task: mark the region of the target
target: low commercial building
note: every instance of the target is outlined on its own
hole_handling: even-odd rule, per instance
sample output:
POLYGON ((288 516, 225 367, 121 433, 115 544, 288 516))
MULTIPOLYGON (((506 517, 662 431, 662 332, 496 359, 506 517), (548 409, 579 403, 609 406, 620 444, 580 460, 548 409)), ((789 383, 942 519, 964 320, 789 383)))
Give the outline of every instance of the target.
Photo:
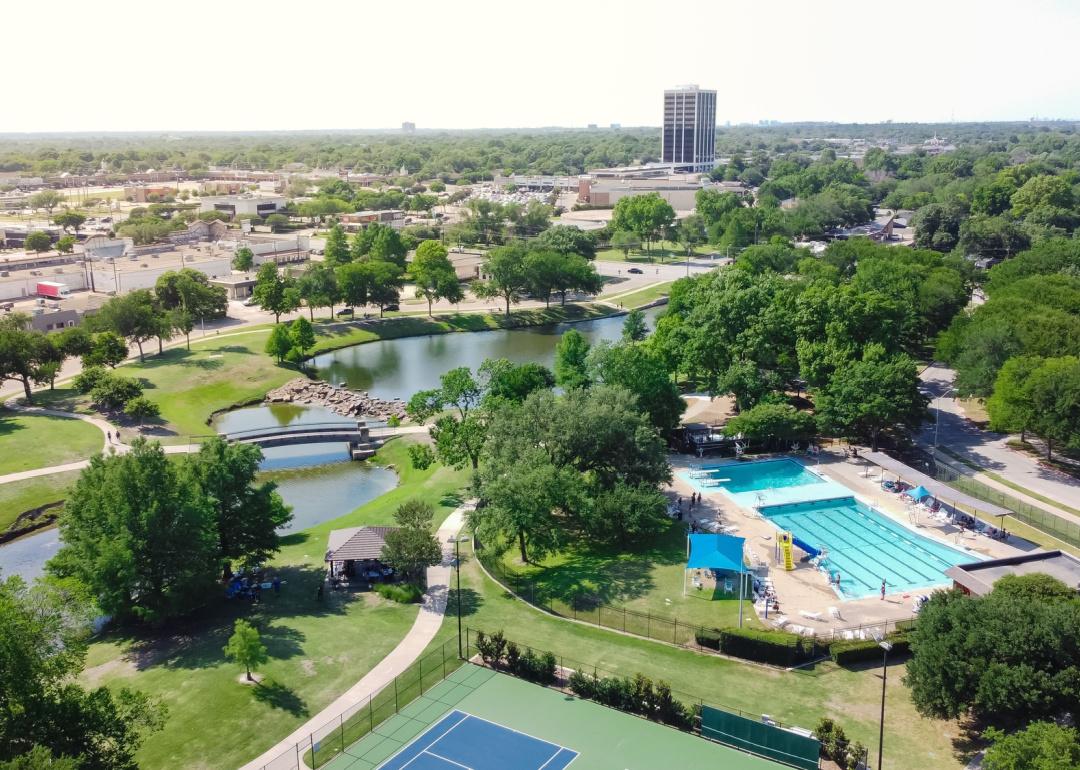
POLYGON ((405 210, 387 209, 385 210, 368 210, 339 215, 338 219, 346 231, 352 232, 364 229, 371 224, 376 223, 387 225, 400 230, 405 224, 405 210))
POLYGON ((1010 575, 1045 574, 1057 579, 1080 593, 1080 559, 1059 550, 1033 552, 1010 557, 960 565, 945 570, 946 577, 952 578, 954 587, 970 595, 982 596, 991 592, 995 583, 1003 577, 1010 575))
POLYGON ((256 280, 255 276, 250 274, 238 274, 234 275, 224 276, 212 278, 208 281, 212 285, 221 287, 226 290, 226 295, 229 300, 242 300, 246 299, 252 295, 256 280))
POLYGON ((124 195, 126 200, 137 203, 157 202, 176 195, 178 190, 174 187, 162 186, 136 185, 130 185, 124 187, 124 195))
POLYGON ((284 208, 286 203, 286 197, 275 195, 229 195, 225 196, 209 196, 200 198, 200 212, 219 211, 233 217, 244 215, 253 215, 264 218, 284 208))
POLYGON ((712 189, 722 192, 748 193, 747 189, 741 185, 723 184, 714 184, 697 175, 674 175, 658 178, 599 178, 592 175, 579 177, 578 188, 578 202, 600 207, 614 206, 622 197, 656 193, 677 210, 692 211, 696 205, 696 195, 699 189, 712 189))
POLYGON ((35 330, 45 332, 58 331, 80 325, 84 313, 74 309, 48 310, 44 308, 35 308, 31 315, 31 327, 35 330))

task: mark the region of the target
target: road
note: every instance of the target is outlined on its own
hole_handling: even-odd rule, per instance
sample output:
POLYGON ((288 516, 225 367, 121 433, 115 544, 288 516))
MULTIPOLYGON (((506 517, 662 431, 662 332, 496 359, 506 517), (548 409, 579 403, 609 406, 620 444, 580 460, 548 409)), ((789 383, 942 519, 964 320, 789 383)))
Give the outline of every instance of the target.
MULTIPOLYGON (((1008 448, 1005 443, 1010 436, 979 429, 967 420, 951 392, 955 375, 953 370, 934 363, 922 372, 924 391, 933 398, 930 405, 932 416, 937 415, 936 428, 936 443, 1015 484, 1072 507, 1080 507, 1080 481, 1067 475, 1042 465, 1028 455, 1008 448)), ((933 418, 924 428, 917 440, 924 448, 931 449, 935 443, 935 421, 933 418)))

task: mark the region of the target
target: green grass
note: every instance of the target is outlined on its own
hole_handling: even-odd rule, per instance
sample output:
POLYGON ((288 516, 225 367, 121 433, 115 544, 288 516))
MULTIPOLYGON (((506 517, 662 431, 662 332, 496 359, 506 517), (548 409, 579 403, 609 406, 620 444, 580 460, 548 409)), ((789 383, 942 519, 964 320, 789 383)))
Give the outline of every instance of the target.
POLYGON ((996 473, 989 471, 983 471, 986 476, 1003 485, 1022 493, 1027 496, 1060 509, 1074 514, 1080 516, 1080 509, 1070 506, 1029 489, 1013 482, 996 473))
POLYGON ((80 471, 67 471, 0 485, 0 532, 10 529, 18 517, 22 513, 48 504, 63 501, 69 488, 79 476, 80 471))
POLYGON ((105 442, 101 431, 93 425, 77 419, 38 414, 15 413, 8 410, 0 409, 0 475, 83 460, 102 450, 105 442))
POLYGON ((439 466, 420 472, 409 467, 406 440, 394 440, 379 451, 378 462, 396 466, 402 485, 389 493, 336 520, 284 537, 284 546, 270 568, 286 581, 280 596, 265 591, 262 604, 217 601, 201 613, 170 628, 169 635, 115 631, 91 645, 83 678, 86 683, 136 688, 165 703, 170 712, 164 730, 149 736, 137 759, 143 768, 234 768, 252 759, 345 691, 391 651, 410 628, 418 611, 416 605, 404 605, 383 599, 373 592, 348 596, 328 591, 320 603, 315 591, 324 574, 323 555, 329 530, 359 524, 389 524, 397 504, 413 496, 428 500, 438 508, 437 521, 457 505, 466 474, 439 466), (271 660, 257 671, 267 678, 256 688, 237 683, 242 670, 224 659, 222 650, 236 617, 245 617, 258 626, 271 660))
MULTIPOLYGON (((849 671, 827 661, 789 673, 647 641, 545 615, 515 599, 481 572, 473 559, 465 557, 462 573, 462 609, 464 626, 487 631, 503 630, 509 639, 558 654, 566 666, 599 667, 628 677, 637 672, 666 681, 676 690, 703 698, 707 702, 756 714, 766 713, 783 721, 812 729, 822 715, 838 720, 850 737, 876 748, 881 687, 880 669, 866 666, 849 671)), ((960 732, 954 723, 919 717, 901 680, 903 666, 890 667, 888 680, 885 761, 890 770, 959 770, 963 764, 954 754, 952 739, 960 732)), ((431 649, 453 637, 457 628, 451 617, 433 643, 431 649)))
MULTIPOLYGON (((685 260, 686 256, 686 249, 673 241, 658 241, 651 244, 651 248, 647 251, 643 247, 639 249, 631 249, 629 255, 625 257, 621 249, 606 249, 597 251, 596 259, 603 261, 613 261, 637 263, 660 263, 670 259, 685 260)), ((715 247, 707 245, 694 247, 693 253, 698 256, 705 256, 716 251, 715 247)))
POLYGON ((669 295, 672 282, 661 282, 627 294, 619 294, 615 293, 601 298, 616 302, 626 308, 635 308, 650 304, 658 299, 669 295))
MULTIPOLYGON (((562 614, 570 614, 572 604, 582 610, 581 617, 597 619, 596 605, 621 608, 677 621, 688 626, 726 627, 738 625, 739 607, 737 590, 731 594, 712 589, 699 591, 690 584, 685 572, 686 534, 682 523, 670 521, 663 533, 648 544, 629 548, 581 546, 565 550, 536 564, 523 564, 516 549, 510 548, 501 557, 491 559, 513 577, 513 584, 518 592, 541 606, 554 607, 562 614), (685 597, 682 592, 684 578, 687 584, 685 597)), ((744 604, 744 624, 751 627, 761 627, 749 603, 744 604)), ((602 610, 604 624, 619 623, 618 613, 602 610)), ((644 635, 649 631, 635 618, 626 627, 644 635)), ((658 635, 667 633, 667 624, 659 622, 654 627, 658 635)), ((693 633, 688 627, 680 636, 688 640, 693 633)))

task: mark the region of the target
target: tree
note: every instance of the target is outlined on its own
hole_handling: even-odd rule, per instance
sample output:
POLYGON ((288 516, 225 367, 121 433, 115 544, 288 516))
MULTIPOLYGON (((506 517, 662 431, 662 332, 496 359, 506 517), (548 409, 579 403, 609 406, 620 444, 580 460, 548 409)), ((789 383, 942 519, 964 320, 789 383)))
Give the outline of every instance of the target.
POLYGON ((60 237, 56 244, 56 250, 60 253, 65 254, 69 254, 73 252, 76 241, 74 237, 69 235, 60 237))
POLYGON ((415 582, 419 581, 425 568, 439 564, 442 560, 442 548, 433 533, 433 522, 434 510, 428 502, 420 500, 410 500, 400 506, 395 513, 395 520, 398 527, 387 534, 382 554, 382 560, 394 568, 408 580, 415 582))
POLYGON ((1080 734, 1075 727, 1067 727, 1051 722, 1034 722, 1023 729, 1009 734, 997 729, 988 730, 985 737, 992 741, 983 758, 982 767, 986 770, 1077 770, 1080 766, 1080 734))
POLYGON ((244 666, 247 681, 253 681, 251 669, 265 663, 269 660, 266 647, 262 644, 258 630, 247 621, 243 619, 236 619, 234 626, 234 632, 223 649, 225 656, 240 665, 244 666))
POLYGON ((668 434, 677 426, 686 406, 671 378, 671 373, 666 366, 662 357, 646 346, 624 341, 617 344, 603 342, 593 347, 588 357, 589 375, 591 381, 620 386, 633 395, 639 408, 647 414, 653 426, 663 434, 668 434))
POLYGON ((340 292, 337 282, 337 277, 333 268, 325 262, 320 263, 312 262, 297 281, 297 288, 300 296, 308 306, 310 319, 314 320, 313 310, 317 307, 328 307, 332 317, 334 305, 340 300, 340 292))
POLYGON ((265 347, 265 352, 277 359, 279 364, 283 363, 285 358, 293 347, 293 343, 288 326, 285 324, 276 324, 272 329, 265 347))
POLYGON ((422 423, 451 406, 457 411, 456 415, 441 415, 430 428, 429 433, 434 442, 436 455, 447 465, 462 467, 468 464, 476 471, 486 434, 486 420, 479 407, 484 397, 484 388, 468 367, 458 367, 443 374, 440 379, 440 389, 416 392, 407 404, 407 412, 416 421, 422 423))
POLYGON ((139 398, 143 393, 142 385, 136 380, 110 372, 102 371, 96 379, 89 393, 91 403, 103 410, 121 410, 129 401, 139 398))
POLYGON ((60 523, 63 545, 47 567, 56 576, 75 578, 89 589, 103 612, 121 619, 134 618, 157 624, 192 610, 212 594, 218 565, 217 540, 211 505, 190 473, 169 462, 161 446, 138 438, 126 454, 93 457, 69 494, 60 523))
POLYGON ((46 334, 32 329, 29 316, 21 313, 10 313, 0 317, 0 380, 13 380, 23 384, 25 400, 28 404, 32 403, 31 381, 41 381, 51 369, 50 365, 58 361, 62 361, 63 354, 46 334))
POLYGON ((373 260, 379 260, 395 264, 399 269, 404 270, 405 266, 405 260, 408 249, 400 234, 395 228, 385 225, 375 223, 368 226, 364 232, 371 234, 370 249, 365 255, 373 260))
POLYGON ((324 261, 330 265, 335 266, 349 262, 351 258, 351 256, 343 227, 339 224, 335 224, 330 230, 326 238, 324 253, 324 261))
POLYGON ((482 364, 479 370, 480 375, 487 379, 485 400, 504 399, 521 403, 531 393, 537 390, 552 388, 555 384, 555 378, 551 371, 540 364, 532 362, 517 365, 506 359, 487 359, 482 364))
POLYGON ((887 358, 878 345, 864 353, 863 360, 852 363, 836 371, 828 384, 816 397, 818 422, 822 429, 833 434, 863 436, 869 437, 873 450, 877 450, 881 431, 892 428, 915 429, 925 417, 927 399, 919 389, 920 383, 914 361, 904 355, 887 358))
POLYGON ((619 199, 615 204, 611 224, 612 229, 616 231, 631 231, 644 241, 648 251, 651 241, 674 223, 675 214, 670 204, 661 198, 658 193, 650 193, 643 195, 627 196, 619 199))
POLYGON ((626 315, 622 329, 622 339, 627 342, 638 342, 647 338, 649 331, 643 312, 639 309, 633 309, 626 315))
POLYGON ((60 213, 53 217, 53 223, 61 227, 66 231, 70 230, 77 236, 80 227, 86 222, 87 217, 83 214, 69 210, 60 213))
POLYGON ((212 285, 206 273, 188 268, 184 268, 179 271, 170 271, 163 274, 156 281, 154 293, 160 307, 165 310, 172 311, 180 310, 188 314, 192 319, 223 318, 227 312, 228 300, 226 291, 223 287, 212 285))
POLYGON ((449 258, 446 248, 436 240, 424 240, 417 248, 410 269, 415 286, 416 297, 422 297, 428 301, 429 318, 432 314, 432 303, 440 299, 445 299, 455 304, 461 301, 464 297, 456 272, 449 258))
POLYGON ((161 728, 167 710, 140 693, 126 688, 97 688, 89 691, 78 683, 78 676, 83 667, 94 613, 88 597, 77 586, 43 579, 28 587, 18 576, 0 580, 0 662, 0 688, 4 706, 0 711, 0 766, 14 770, 67 770, 73 766, 85 770, 137 770, 136 755, 146 734, 161 728), (74 765, 59 757, 77 758, 74 765))
POLYGON ((109 299, 92 318, 93 328, 113 332, 136 343, 141 361, 145 360, 143 346, 144 342, 158 336, 162 329, 163 313, 153 293, 145 289, 140 289, 109 299))
POLYGON ((525 251, 522 246, 515 244, 507 246, 498 247, 490 251, 482 269, 483 274, 487 276, 486 280, 478 282, 474 285, 474 291, 480 297, 502 297, 505 302, 505 313, 509 316, 511 303, 519 301, 522 294, 529 288, 529 275, 525 265, 525 251))
POLYGON ((24 244, 26 249, 32 251, 39 253, 49 250, 52 246, 52 242, 50 236, 43 231, 34 231, 27 234, 24 244))
POLYGON ((232 261, 232 265, 235 270, 245 272, 251 270, 254 266, 254 253, 249 247, 241 247, 235 251, 234 256, 232 261))
POLYGON ((697 214, 692 214, 679 222, 677 230, 677 240, 686 252, 689 259, 695 247, 705 243, 707 239, 706 226, 703 217, 697 214))
POLYGON ((613 233, 610 239, 610 245, 614 248, 621 250, 624 256, 624 259, 628 257, 629 253, 632 249, 640 248, 641 240, 634 232, 626 230, 620 230, 613 233))
POLYGON ((113 368, 126 359, 128 354, 128 347, 121 336, 111 331, 104 331, 93 335, 89 350, 82 357, 82 363, 84 367, 95 366, 106 366, 113 368))
POLYGON ((277 265, 273 262, 265 262, 259 269, 256 275, 256 281, 253 291, 253 296, 256 302, 262 310, 274 313, 275 317, 275 323, 279 323, 281 314, 292 312, 299 307, 300 297, 291 279, 279 275, 277 265))
POLYGON ((135 420, 140 428, 145 424, 147 420, 155 418, 160 415, 160 406, 156 403, 143 396, 139 396, 131 399, 126 402, 123 409, 125 415, 130 419, 135 420))
POLYGON ((307 358, 307 354, 315 345, 316 340, 314 330, 310 322, 301 316, 292 322, 289 328, 289 335, 292 342, 293 348, 298 353, 298 357, 302 360, 307 358))
POLYGON ((369 300, 379 308, 381 318, 387 307, 397 305, 400 301, 400 294, 403 284, 402 269, 397 263, 375 259, 362 263, 369 276, 369 300))
POLYGON ((361 307, 369 302, 371 286, 371 276, 370 271, 364 263, 355 262, 341 265, 335 271, 336 281, 342 301, 352 307, 361 307))
POLYGON ((44 189, 30 197, 29 202, 30 207, 36 209, 44 209, 51 215, 52 210, 61 204, 66 200, 61 194, 54 190, 48 189, 44 189))
POLYGON ((581 332, 575 329, 570 329, 561 336, 555 351, 554 373, 556 382, 559 386, 567 390, 589 386, 590 381, 587 361, 590 349, 589 343, 581 332))
POLYGON ((543 298, 546 306, 550 307, 551 293, 560 282, 565 256, 551 251, 541 251, 533 249, 529 251, 525 257, 524 266, 528 291, 535 298, 543 298))
POLYGON ((1047 441, 1047 459, 1052 459, 1054 442, 1074 447, 1080 446, 1080 359, 1075 356, 1066 356, 1057 358, 1048 358, 1029 374, 1025 390, 1033 408, 1032 431, 1047 441))
POLYGON ((534 248, 543 251, 551 251, 564 255, 576 254, 590 260, 595 258, 596 243, 593 234, 577 227, 564 225, 556 225, 546 229, 533 239, 532 244, 534 248))
POLYGON ((724 433, 729 436, 742 435, 753 441, 772 446, 790 441, 805 441, 815 434, 816 428, 813 416, 807 412, 797 411, 791 404, 761 403, 731 418, 724 427, 724 433))
POLYGON ((992 395, 986 402, 986 406, 992 430, 1003 432, 1020 432, 1021 441, 1025 441, 1025 433, 1036 419, 1036 411, 1028 385, 1031 374, 1042 365, 1043 359, 1038 357, 1018 356, 1007 360, 998 373, 992 395))
POLYGON ((217 546, 223 577, 231 577, 233 562, 254 565, 265 563, 280 547, 279 529, 287 525, 293 516, 278 493, 276 483, 269 481, 258 482, 259 464, 263 458, 262 450, 255 445, 230 443, 218 436, 203 443, 191 462, 191 469, 202 493, 212 506, 217 538, 217 546))
POLYGON ((289 218, 283 214, 277 213, 269 215, 266 220, 266 223, 270 228, 272 232, 277 233, 287 228, 289 224, 289 218))
POLYGON ((1076 719, 1080 703, 1075 694, 1080 668, 1080 600, 1063 584, 1054 593, 1025 591, 1022 585, 1033 578, 1045 582, 1043 575, 1020 575, 1004 590, 995 589, 985 596, 969 596, 957 591, 935 592, 919 612, 919 619, 910 635, 913 656, 908 663, 906 680, 916 707, 924 715, 952 719, 967 716, 988 726, 1008 728, 1039 720, 1076 719))

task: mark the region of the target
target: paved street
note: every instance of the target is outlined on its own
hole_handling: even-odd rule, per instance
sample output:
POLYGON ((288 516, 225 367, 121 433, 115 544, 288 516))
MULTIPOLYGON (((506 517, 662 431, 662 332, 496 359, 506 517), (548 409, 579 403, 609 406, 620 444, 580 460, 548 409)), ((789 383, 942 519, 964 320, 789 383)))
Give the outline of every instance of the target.
POLYGON ((1080 481, 1053 469, 1042 466, 1032 457, 1008 448, 1005 443, 1009 436, 979 429, 966 420, 955 399, 950 392, 955 375, 954 370, 935 364, 927 368, 921 375, 927 394, 933 397, 930 407, 932 418, 918 438, 919 443, 928 449, 934 445, 935 437, 934 413, 938 413, 937 444, 961 455, 984 468, 994 472, 1014 483, 1052 499, 1073 507, 1080 507, 1080 481))

